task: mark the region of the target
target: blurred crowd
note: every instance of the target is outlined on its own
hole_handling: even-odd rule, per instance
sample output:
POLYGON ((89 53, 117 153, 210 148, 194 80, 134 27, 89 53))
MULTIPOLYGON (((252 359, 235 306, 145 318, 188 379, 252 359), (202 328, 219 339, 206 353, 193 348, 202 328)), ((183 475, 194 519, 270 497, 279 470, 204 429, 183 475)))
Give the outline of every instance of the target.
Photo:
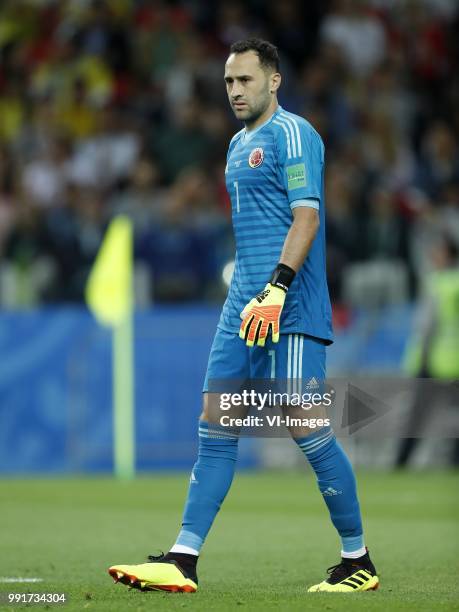
POLYGON ((430 252, 439 241, 459 241, 459 12, 456 0, 230 0, 179 0, 172 2, 150 0, 3 0, 0 5, 0 304, 82 301, 86 278, 111 216, 124 212, 134 220, 135 256, 147 301, 219 300, 225 293, 222 271, 233 256, 229 203, 224 184, 225 153, 231 136, 240 128, 229 110, 223 80, 223 68, 230 43, 253 34, 266 38, 279 46, 283 78, 280 101, 286 109, 306 117, 321 134, 326 144, 326 190, 329 284, 334 303, 414 298, 431 264, 430 252))

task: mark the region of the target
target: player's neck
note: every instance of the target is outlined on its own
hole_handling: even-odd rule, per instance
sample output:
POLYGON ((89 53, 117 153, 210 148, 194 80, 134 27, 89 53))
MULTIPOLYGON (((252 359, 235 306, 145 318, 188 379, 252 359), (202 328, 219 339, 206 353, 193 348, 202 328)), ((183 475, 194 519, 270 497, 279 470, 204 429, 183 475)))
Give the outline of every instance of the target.
POLYGON ((277 110, 279 106, 277 99, 278 98, 274 98, 264 113, 257 118, 254 122, 249 123, 245 123, 245 128, 247 132, 251 132, 259 127, 268 121, 277 110))

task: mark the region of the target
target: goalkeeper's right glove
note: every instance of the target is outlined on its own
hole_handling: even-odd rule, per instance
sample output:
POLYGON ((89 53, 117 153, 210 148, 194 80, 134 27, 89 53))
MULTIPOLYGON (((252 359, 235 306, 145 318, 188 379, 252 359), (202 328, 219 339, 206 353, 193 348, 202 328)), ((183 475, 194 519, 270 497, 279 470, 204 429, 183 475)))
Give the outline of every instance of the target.
POLYGON ((275 344, 279 341, 280 329, 280 318, 288 289, 295 275, 295 271, 289 267, 283 264, 279 264, 274 271, 270 281, 265 287, 265 289, 255 296, 245 307, 240 315, 243 320, 241 324, 239 334, 240 338, 246 341, 247 346, 264 346, 271 327, 272 340, 275 344))

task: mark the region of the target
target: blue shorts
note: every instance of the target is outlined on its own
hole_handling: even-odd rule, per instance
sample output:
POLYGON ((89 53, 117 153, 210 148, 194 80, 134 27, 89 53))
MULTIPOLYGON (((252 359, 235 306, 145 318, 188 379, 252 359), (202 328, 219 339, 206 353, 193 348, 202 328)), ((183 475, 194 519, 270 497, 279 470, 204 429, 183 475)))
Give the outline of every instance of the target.
POLYGON ((326 362, 326 346, 322 340, 301 334, 281 334, 279 342, 275 344, 269 337, 264 347, 248 347, 242 339, 236 334, 225 331, 218 328, 211 348, 206 375, 204 383, 203 392, 209 391, 209 380, 231 380, 266 379, 301 380, 306 387, 309 381, 320 382, 325 380, 326 362))

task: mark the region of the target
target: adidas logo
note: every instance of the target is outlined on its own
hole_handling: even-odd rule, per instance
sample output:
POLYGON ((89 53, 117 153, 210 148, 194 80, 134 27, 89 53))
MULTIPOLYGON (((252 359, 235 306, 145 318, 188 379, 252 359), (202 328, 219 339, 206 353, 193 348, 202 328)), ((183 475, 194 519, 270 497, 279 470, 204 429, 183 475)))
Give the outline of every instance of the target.
POLYGON ((306 389, 315 389, 319 387, 319 384, 316 378, 314 377, 312 377, 308 382, 306 385, 306 389))
POLYGON ((198 481, 195 476, 193 470, 191 473, 190 480, 190 484, 198 484, 198 481))
POLYGON ((259 303, 260 303, 269 295, 270 291, 269 289, 265 290, 264 290, 257 295, 256 298, 259 303))
POLYGON ((331 486, 329 487, 323 491, 322 492, 323 495, 326 496, 333 496, 337 495, 342 494, 342 490, 338 491, 332 487, 331 486))

